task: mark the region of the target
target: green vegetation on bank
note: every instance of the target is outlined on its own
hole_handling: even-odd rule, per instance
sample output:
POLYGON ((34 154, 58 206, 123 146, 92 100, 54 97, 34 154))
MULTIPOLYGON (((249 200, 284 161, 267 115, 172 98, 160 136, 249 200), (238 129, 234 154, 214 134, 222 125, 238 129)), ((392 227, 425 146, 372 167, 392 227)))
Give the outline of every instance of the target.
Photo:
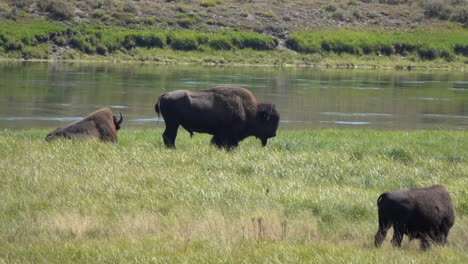
POLYGON ((264 149, 254 137, 241 142, 240 147, 232 152, 221 151, 209 145, 210 136, 197 133, 192 139, 184 130, 179 132, 177 150, 164 149, 161 137, 162 129, 119 131, 119 144, 102 143, 94 140, 73 141, 59 140, 47 143, 43 140, 48 130, 0 131, 0 224, 0 263, 174 263, 187 262, 220 263, 259 262, 302 263, 466 263, 468 242, 468 139, 465 131, 397 131, 345 130, 281 131, 264 149), (427 186, 435 183, 444 184, 451 193, 457 217, 446 247, 436 247, 429 252, 420 252, 416 242, 404 239, 402 251, 390 247, 391 231, 381 249, 373 249, 373 237, 377 229, 376 199, 381 192, 392 189, 427 186))
POLYGON ((384 55, 388 56, 396 54, 403 56, 414 56, 424 60, 433 60, 437 58, 441 58, 447 61, 454 60, 457 55, 468 57, 468 30, 432 31, 396 32, 360 31, 357 32, 344 30, 335 31, 327 30, 320 30, 315 32, 297 32, 290 35, 286 43, 289 48, 298 52, 315 53, 331 52, 340 54, 343 53, 353 54, 359 56, 365 54, 384 55))
POLYGON ((50 55, 51 47, 57 48, 70 47, 79 52, 91 55, 101 55, 105 56, 112 53, 120 52, 127 53, 137 47, 145 48, 168 49, 186 51, 194 50, 203 51, 210 48, 216 50, 244 49, 249 48, 255 50, 271 50, 277 47, 278 43, 277 38, 250 32, 221 31, 217 33, 206 33, 188 30, 167 31, 151 28, 144 28, 132 29, 115 27, 83 25, 74 27, 67 26, 55 22, 21 23, 5 22, 0 24, 0 54, 4 53, 27 59, 38 58, 47 59, 50 55), (42 49, 45 44, 50 49, 42 49))
POLYGON ((468 62, 468 30, 398 32, 335 30, 322 30, 306 32, 297 32, 290 34, 285 43, 290 50, 280 49, 278 38, 251 32, 241 32, 229 30, 221 30, 215 33, 190 30, 164 30, 148 27, 128 28, 99 25, 95 26, 84 24, 76 26, 68 26, 62 23, 37 20, 33 22, 24 23, 18 22, 0 22, 0 57, 12 59, 53 60, 112 60, 149 61, 158 63, 237 64, 294 65, 350 65, 404 67, 410 65, 421 67, 433 64, 438 66, 451 65, 461 67, 468 62))

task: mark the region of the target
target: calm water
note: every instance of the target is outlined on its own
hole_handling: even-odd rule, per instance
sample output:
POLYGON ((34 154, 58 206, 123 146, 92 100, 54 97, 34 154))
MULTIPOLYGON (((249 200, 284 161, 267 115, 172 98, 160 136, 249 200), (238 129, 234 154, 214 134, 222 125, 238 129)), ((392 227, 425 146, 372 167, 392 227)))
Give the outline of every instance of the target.
POLYGON ((159 95, 167 91, 178 89, 199 89, 222 85, 235 85, 249 88, 256 96, 258 101, 275 103, 281 115, 280 129, 353 128, 394 129, 445 129, 468 130, 468 73, 439 71, 424 72, 420 71, 385 71, 290 69, 246 67, 159 66, 151 65, 111 64, 106 65, 92 64, 5 63, 0 63, 0 129, 52 128, 78 120, 95 110, 104 107, 110 107, 116 112, 122 112, 125 120, 122 127, 155 128, 157 119, 153 107, 159 95))

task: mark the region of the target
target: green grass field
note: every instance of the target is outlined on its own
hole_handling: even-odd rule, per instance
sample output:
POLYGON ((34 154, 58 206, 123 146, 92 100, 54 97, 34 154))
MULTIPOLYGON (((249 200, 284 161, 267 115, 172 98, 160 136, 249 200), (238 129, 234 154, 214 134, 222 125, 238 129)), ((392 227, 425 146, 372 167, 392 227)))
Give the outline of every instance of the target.
POLYGON ((468 134, 463 131, 406 131, 338 130, 282 131, 263 148, 258 140, 250 138, 240 143, 240 147, 231 153, 209 146, 210 136, 197 134, 192 138, 184 131, 179 131, 176 150, 165 149, 161 139, 162 127, 157 129, 141 130, 124 129, 119 131, 119 144, 102 143, 95 140, 55 141, 46 144, 44 139, 49 130, 0 131, 0 263, 262 263, 468 263, 468 134), (428 186, 436 183, 445 185, 451 193, 456 213, 456 222, 449 235, 447 247, 435 247, 429 252, 420 251, 418 242, 404 239, 401 251, 390 246, 391 231, 380 250, 373 247, 373 238, 377 229, 377 196, 390 189, 428 186))

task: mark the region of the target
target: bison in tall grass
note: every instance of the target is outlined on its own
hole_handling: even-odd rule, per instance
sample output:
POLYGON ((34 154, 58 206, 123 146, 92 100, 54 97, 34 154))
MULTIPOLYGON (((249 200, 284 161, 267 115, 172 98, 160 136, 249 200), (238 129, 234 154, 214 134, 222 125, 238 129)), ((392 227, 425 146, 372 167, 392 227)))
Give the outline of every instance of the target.
POLYGON ((86 117, 84 119, 65 126, 57 128, 46 136, 46 141, 50 141, 58 137, 69 139, 76 138, 83 138, 94 137, 100 139, 98 140, 117 142, 117 132, 120 128, 120 124, 124 121, 121 112, 120 114, 120 118, 118 121, 113 114, 112 110, 108 108, 103 108, 92 113, 86 117))
POLYGON ((162 114, 166 124, 166 128, 163 134, 163 140, 166 146, 170 148, 174 148, 178 127, 181 126, 193 135, 193 132, 206 133, 213 135, 211 143, 218 147, 228 149, 232 149, 238 146, 238 142, 250 136, 254 136, 260 139, 264 147, 267 143, 268 139, 276 136, 280 116, 273 104, 269 104, 257 103, 255 96, 245 88, 230 86, 221 86, 214 88, 194 91, 184 90, 179 90, 168 92, 160 96, 155 106, 155 110, 158 115, 162 114))
POLYGON ((453 225, 455 220, 454 212, 450 196, 446 188, 441 185, 434 185, 426 188, 402 189, 385 192, 379 197, 377 202, 378 206, 379 230, 375 236, 375 246, 380 247, 386 235, 389 228, 393 226, 394 232, 391 242, 396 247, 401 247, 403 235, 407 235, 411 239, 421 239, 420 248, 427 251, 430 247, 430 243, 434 242, 443 245, 447 242, 447 237, 450 229, 453 225))

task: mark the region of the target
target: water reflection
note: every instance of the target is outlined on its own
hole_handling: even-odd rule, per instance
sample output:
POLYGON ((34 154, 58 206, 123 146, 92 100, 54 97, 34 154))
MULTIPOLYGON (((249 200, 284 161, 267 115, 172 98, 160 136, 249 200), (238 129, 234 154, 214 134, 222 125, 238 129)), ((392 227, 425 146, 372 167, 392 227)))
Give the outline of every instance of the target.
POLYGON ((395 129, 459 129, 466 130, 468 126, 468 75, 463 72, 448 72, 329 70, 299 68, 215 67, 187 66, 166 66, 123 64, 114 65, 84 64, 10 63, 1 63, 0 71, 0 128, 18 129, 23 128, 56 127, 77 120, 98 108, 110 107, 116 112, 122 112, 125 120, 123 127, 156 127, 157 116, 154 111, 154 105, 158 96, 167 91, 178 89, 199 89, 222 85, 234 85, 246 87, 254 93, 259 101, 275 103, 281 115, 281 129, 352 128, 395 129))

